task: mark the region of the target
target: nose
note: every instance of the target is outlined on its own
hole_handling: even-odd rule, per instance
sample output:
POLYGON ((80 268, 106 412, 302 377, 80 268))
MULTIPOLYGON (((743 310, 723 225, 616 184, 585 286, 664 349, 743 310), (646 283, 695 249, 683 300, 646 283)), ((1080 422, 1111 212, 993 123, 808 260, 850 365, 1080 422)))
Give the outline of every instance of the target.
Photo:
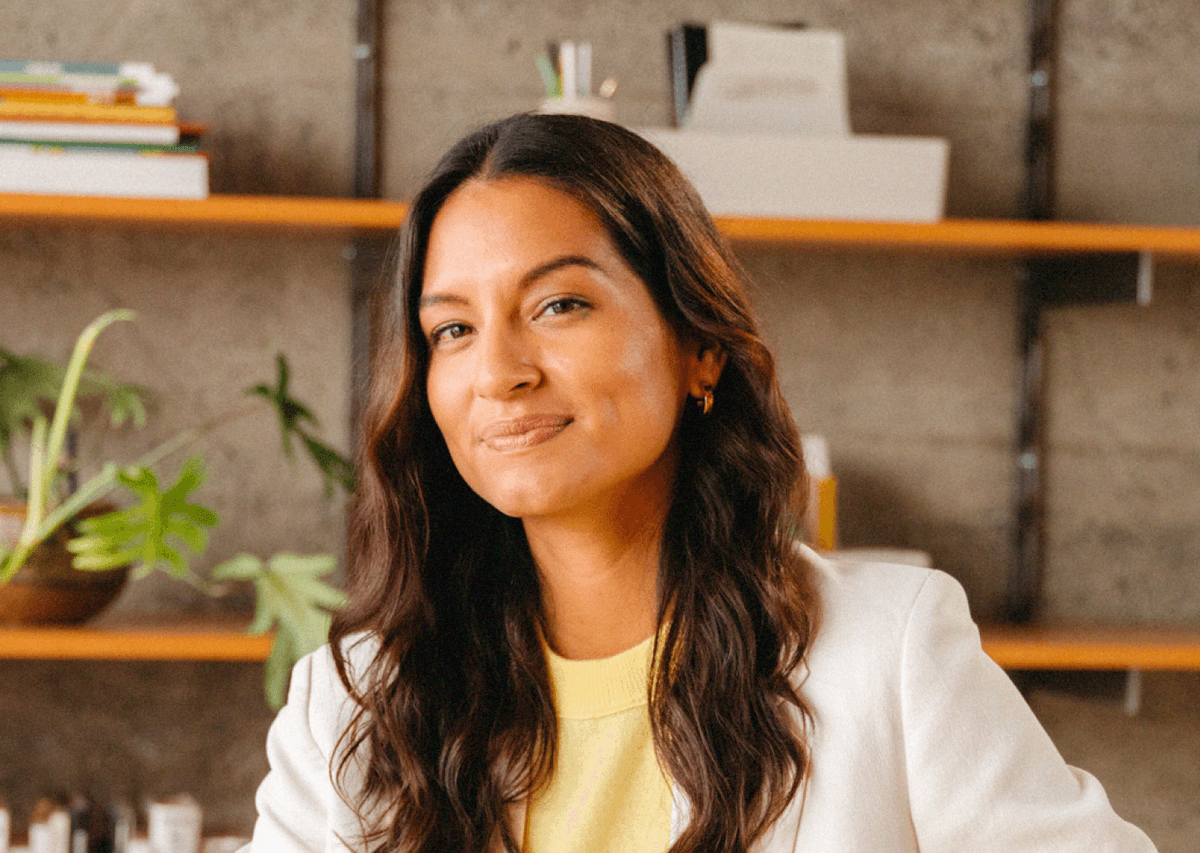
POLYGON ((477 396, 494 399, 502 399, 537 386, 541 378, 541 372, 536 363, 536 353, 520 331, 504 323, 492 323, 480 330, 476 348, 477 360, 475 376, 475 392, 477 396))

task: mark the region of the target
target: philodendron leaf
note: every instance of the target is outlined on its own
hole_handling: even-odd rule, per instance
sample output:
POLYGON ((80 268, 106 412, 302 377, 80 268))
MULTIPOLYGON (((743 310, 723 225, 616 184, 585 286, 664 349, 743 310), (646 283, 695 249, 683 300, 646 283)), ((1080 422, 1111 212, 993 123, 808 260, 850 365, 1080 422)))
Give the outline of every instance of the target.
POLYGON ((197 555, 207 549, 208 529, 216 525, 218 518, 212 511, 189 500, 190 495, 204 480, 202 464, 198 457, 192 457, 184 465, 178 481, 163 491, 154 472, 147 468, 126 469, 118 475, 119 481, 135 495, 139 502, 130 508, 114 511, 79 523, 80 534, 66 545, 74 555, 74 566, 79 569, 102 570, 137 563, 137 573, 142 576, 163 564, 172 575, 183 576, 188 572, 187 560, 176 545, 182 544, 197 555))
POLYGON ((327 445, 306 434, 302 434, 303 443, 310 456, 322 473, 324 480, 326 497, 331 497, 334 483, 339 483, 346 492, 352 492, 355 487, 355 479, 353 467, 349 461, 327 445))
POLYGON ((87 369, 83 375, 80 391, 81 396, 101 398, 108 410, 109 423, 116 428, 128 423, 139 429, 145 426, 147 419, 147 402, 148 392, 144 387, 133 384, 116 382, 104 374, 87 369))
POLYGON ((327 496, 331 496, 335 483, 349 492, 355 488, 353 467, 349 461, 331 447, 317 439, 310 430, 319 426, 316 418, 308 407, 292 396, 288 390, 289 368, 286 360, 282 354, 277 354, 277 378, 274 386, 262 383, 247 389, 247 394, 263 398, 272 405, 278 418, 283 449, 288 458, 293 458, 293 439, 298 438, 306 451, 322 475, 327 496))
POLYGON ((332 612, 343 605, 345 598, 343 593, 319 580, 335 568, 335 559, 327 555, 303 555, 279 553, 265 562, 253 555, 241 554, 217 566, 212 573, 212 579, 218 581, 244 580, 254 583, 257 597, 255 618, 249 629, 251 633, 265 633, 274 627, 275 633, 271 654, 265 665, 265 686, 268 704, 277 711, 284 703, 291 668, 302 656, 320 647, 327 640, 332 612))
POLYGON ((290 459, 293 455, 292 437, 301 432, 301 423, 307 421, 315 426, 317 422, 315 417, 305 405, 291 396, 288 389, 289 375, 289 365, 282 354, 277 354, 277 378, 274 386, 261 383, 247 389, 247 394, 262 397, 273 406, 280 421, 281 440, 283 450, 290 459))
POLYGON ((36 417, 43 414, 42 403, 52 404, 62 384, 63 372, 62 368, 36 357, 19 355, 0 348, 0 435, 6 436, 19 432, 36 417))

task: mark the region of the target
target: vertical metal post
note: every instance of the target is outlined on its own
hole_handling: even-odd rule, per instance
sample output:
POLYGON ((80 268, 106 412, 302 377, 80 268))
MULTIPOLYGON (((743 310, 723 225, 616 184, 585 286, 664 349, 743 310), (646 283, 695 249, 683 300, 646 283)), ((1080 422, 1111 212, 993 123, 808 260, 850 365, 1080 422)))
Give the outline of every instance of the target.
POLYGON ((354 196, 361 198, 377 197, 379 190, 379 160, 378 156, 379 128, 378 47, 380 24, 380 0, 357 0, 357 37, 354 52, 356 75, 354 186, 354 196))
MULTIPOLYGON (((354 196, 358 198, 377 198, 380 190, 379 128, 380 100, 379 84, 380 0, 357 0, 357 37, 354 52, 356 75, 354 172, 354 196)), ((375 285, 379 272, 379 240, 360 236, 346 249, 351 261, 351 420, 352 434, 357 435, 369 380, 371 353, 371 338, 375 285)))
MULTIPOLYGON (((1045 265, 1032 259, 1024 264, 1020 285, 1019 347, 1021 370, 1017 436, 1017 496, 1015 560, 1006 591, 1005 614, 1010 621, 1027 622, 1033 618, 1040 593, 1044 561, 1043 392, 1043 348, 1041 312, 1052 275, 1045 265)), ((1030 29, 1029 106, 1025 155, 1026 177, 1023 214, 1030 220, 1045 220, 1053 217, 1054 199, 1054 120, 1056 0, 1029 0, 1030 29)))

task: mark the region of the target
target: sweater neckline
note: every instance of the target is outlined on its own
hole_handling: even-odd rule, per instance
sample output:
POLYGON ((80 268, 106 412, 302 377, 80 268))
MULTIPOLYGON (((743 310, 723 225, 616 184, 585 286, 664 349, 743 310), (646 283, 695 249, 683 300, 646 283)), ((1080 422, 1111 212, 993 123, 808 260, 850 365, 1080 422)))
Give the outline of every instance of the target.
POLYGON ((556 713, 560 719, 592 719, 617 713, 648 704, 648 687, 655 636, 651 635, 637 645, 610 657, 586 660, 564 659, 543 642, 555 701, 556 713))

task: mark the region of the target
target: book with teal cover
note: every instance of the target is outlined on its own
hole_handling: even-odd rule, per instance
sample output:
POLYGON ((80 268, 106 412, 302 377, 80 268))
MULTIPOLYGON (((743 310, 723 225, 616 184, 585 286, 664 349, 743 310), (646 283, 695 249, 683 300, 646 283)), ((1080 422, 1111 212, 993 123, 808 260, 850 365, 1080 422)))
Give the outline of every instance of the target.
POLYGON ((148 144, 136 143, 80 141, 48 141, 40 139, 0 139, 0 146, 11 145, 26 145, 44 149, 70 151, 88 150, 105 151, 121 151, 152 154, 200 153, 200 145, 195 142, 175 144, 148 144))

